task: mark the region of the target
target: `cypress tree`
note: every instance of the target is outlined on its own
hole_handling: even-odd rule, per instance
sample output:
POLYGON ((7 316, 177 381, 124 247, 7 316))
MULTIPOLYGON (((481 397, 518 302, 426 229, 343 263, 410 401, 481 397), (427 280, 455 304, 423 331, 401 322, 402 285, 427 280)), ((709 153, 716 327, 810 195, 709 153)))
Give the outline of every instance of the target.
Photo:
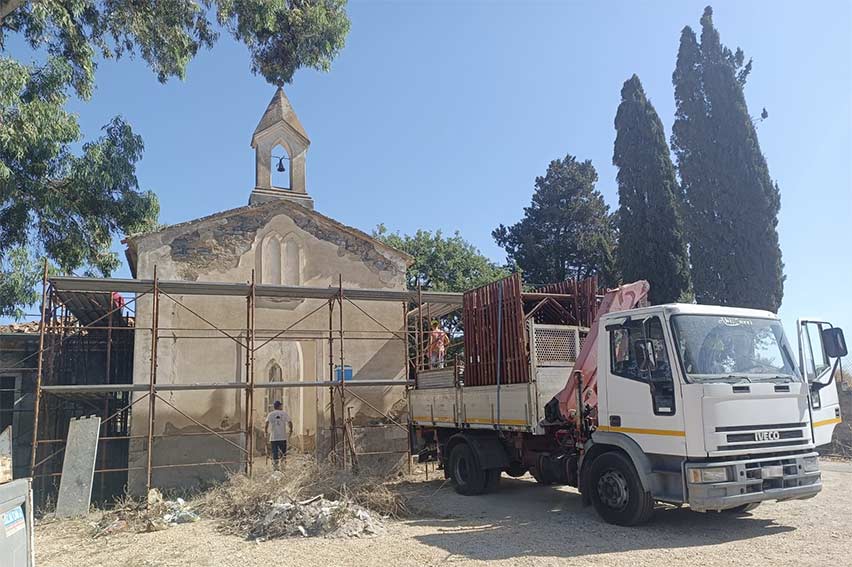
POLYGON ((617 251, 617 262, 624 281, 646 279, 651 283, 650 300, 654 303, 666 303, 686 299, 690 290, 689 266, 682 221, 678 210, 679 188, 662 124, 652 104, 648 100, 638 77, 634 75, 624 83, 615 121, 617 134, 614 146, 613 164, 618 167, 619 207, 618 211, 619 243, 617 251))
POLYGON ((732 51, 722 45, 712 20, 712 8, 707 6, 701 19, 702 32, 699 43, 693 30, 687 26, 682 32, 676 67, 673 76, 677 109, 672 138, 684 195, 693 284, 697 301, 759 308, 777 311, 782 301, 784 276, 777 227, 780 198, 778 186, 771 180, 745 100, 743 90, 753 63, 746 63, 742 50, 732 51))

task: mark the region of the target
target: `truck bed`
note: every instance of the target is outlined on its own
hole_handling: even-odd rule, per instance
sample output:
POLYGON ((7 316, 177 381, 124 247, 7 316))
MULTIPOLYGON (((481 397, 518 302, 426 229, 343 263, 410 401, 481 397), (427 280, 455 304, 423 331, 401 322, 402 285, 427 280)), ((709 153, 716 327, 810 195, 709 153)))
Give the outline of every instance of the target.
POLYGON ((533 381, 521 384, 475 386, 453 385, 453 369, 425 371, 420 374, 421 386, 409 392, 410 400, 411 422, 418 427, 451 427, 461 429, 489 429, 523 431, 535 434, 544 434, 539 424, 544 417, 544 407, 565 385, 573 368, 572 366, 534 368, 533 381))
POLYGON ((464 384, 464 367, 454 367, 419 370, 415 388, 409 392, 412 424, 422 427, 449 427, 461 429, 491 429, 521 431, 542 435, 545 431, 539 424, 544 418, 544 406, 565 386, 572 372, 576 358, 588 329, 584 327, 561 325, 545 325, 527 321, 526 337, 529 345, 528 363, 530 380, 520 383, 469 386, 464 384))

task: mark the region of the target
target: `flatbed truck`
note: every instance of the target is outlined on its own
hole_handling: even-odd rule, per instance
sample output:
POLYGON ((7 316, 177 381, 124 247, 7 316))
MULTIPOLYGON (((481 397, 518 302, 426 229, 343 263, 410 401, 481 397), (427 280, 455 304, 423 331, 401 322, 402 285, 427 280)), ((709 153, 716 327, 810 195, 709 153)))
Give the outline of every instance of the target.
POLYGON ((597 315, 589 326, 543 323, 509 308, 503 289, 518 288, 503 280, 478 297, 480 314, 466 305, 462 320, 466 334, 476 332, 478 339, 465 342, 465 354, 455 366, 419 369, 410 397, 413 448, 423 460, 437 460, 460 494, 472 496, 497 489, 503 473, 516 478, 529 472, 539 483, 571 485, 610 523, 633 526, 651 519, 656 502, 690 506, 692 510, 743 513, 768 500, 806 499, 815 496, 822 487, 817 447, 828 444, 841 417, 834 370, 846 351, 843 331, 822 320, 804 319, 797 322, 798 356, 794 355, 776 314, 754 309, 687 304, 646 305, 647 281, 626 285, 598 297, 597 315), (526 367, 520 379, 508 380, 512 345, 520 345, 526 367), (466 384, 466 373, 490 356, 491 381, 466 384), (483 324, 499 346, 483 345, 483 324))

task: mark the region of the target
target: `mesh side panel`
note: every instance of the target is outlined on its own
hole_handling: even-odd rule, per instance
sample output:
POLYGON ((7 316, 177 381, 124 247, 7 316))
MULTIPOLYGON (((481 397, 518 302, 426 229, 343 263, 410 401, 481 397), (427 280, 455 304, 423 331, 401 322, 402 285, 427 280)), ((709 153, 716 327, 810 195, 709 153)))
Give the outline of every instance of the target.
POLYGON ((573 365, 579 352, 582 342, 578 328, 574 327, 551 325, 534 325, 534 341, 536 352, 536 359, 539 366, 554 366, 573 365))

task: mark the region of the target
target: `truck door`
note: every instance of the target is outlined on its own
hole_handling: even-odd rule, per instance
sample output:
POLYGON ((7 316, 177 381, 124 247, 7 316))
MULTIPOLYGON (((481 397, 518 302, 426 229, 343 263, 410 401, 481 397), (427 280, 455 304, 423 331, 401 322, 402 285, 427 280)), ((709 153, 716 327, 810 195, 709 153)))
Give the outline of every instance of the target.
POLYGON ((601 415, 599 429, 623 433, 633 438, 646 453, 675 454, 685 454, 685 435, 683 413, 680 403, 679 389, 674 379, 669 344, 660 317, 651 316, 643 318, 629 319, 621 323, 606 326, 609 360, 598 360, 599 371, 606 370, 606 383, 607 415, 601 415))
POLYGON ((834 429, 841 420, 838 391, 832 376, 832 362, 827 355, 822 339, 822 331, 833 326, 829 323, 822 321, 800 319, 797 326, 799 347, 799 361, 802 372, 810 387, 812 427, 815 445, 820 446, 831 442, 834 429))

